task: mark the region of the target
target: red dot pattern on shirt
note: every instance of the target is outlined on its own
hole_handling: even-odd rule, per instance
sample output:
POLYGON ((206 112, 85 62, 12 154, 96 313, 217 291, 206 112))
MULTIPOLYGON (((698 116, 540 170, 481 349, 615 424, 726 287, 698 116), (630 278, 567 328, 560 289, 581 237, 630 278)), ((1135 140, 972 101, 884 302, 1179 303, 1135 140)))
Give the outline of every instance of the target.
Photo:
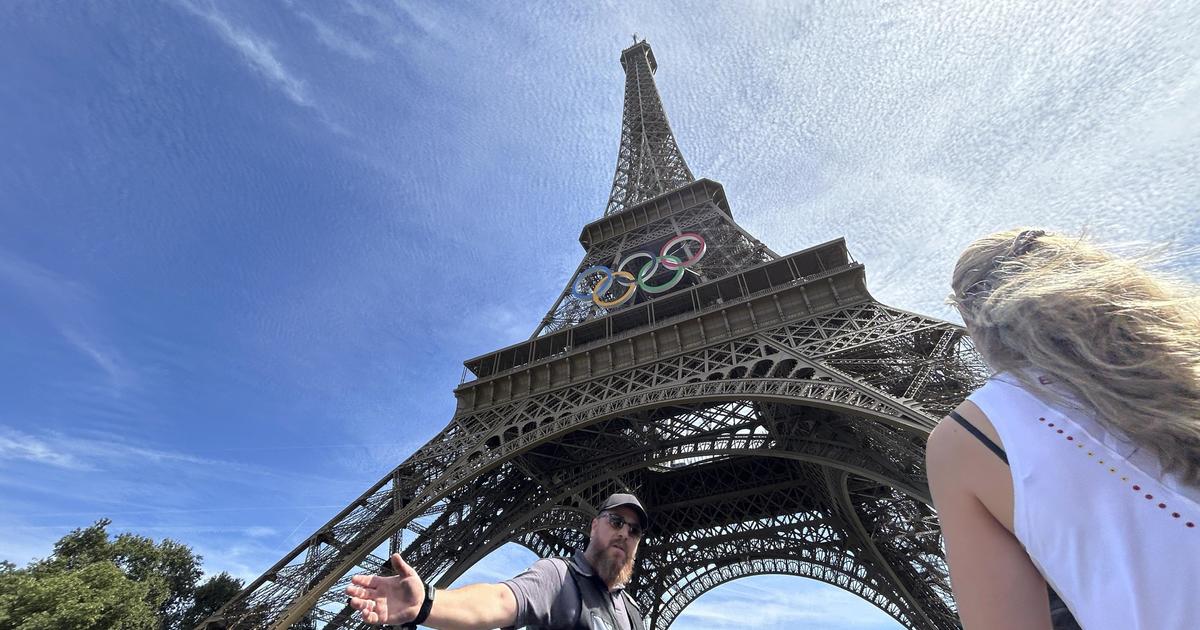
MULTIPOLYGON (((1046 417, 1038 417, 1039 422, 1045 424, 1049 429, 1055 427, 1055 423, 1047 421, 1046 417)), ((1196 528, 1196 523, 1192 521, 1188 521, 1184 523, 1185 527, 1192 529, 1196 528)), ((1140 485, 1135 483, 1130 487, 1134 491, 1139 493, 1142 489, 1140 485)), ((1065 435, 1066 441, 1075 442, 1075 437, 1071 435, 1065 435)), ((1158 502, 1157 507, 1165 510, 1168 506, 1163 502, 1158 502)), ((1178 519, 1182 516, 1179 512, 1170 512, 1173 518, 1178 519)), ((1111 467, 1107 470, 1112 474, 1117 475, 1117 468, 1111 467)), ((1143 496, 1147 500, 1153 500, 1154 496, 1148 493, 1143 496)), ((1055 429, 1055 434, 1065 434, 1064 429, 1055 429)), ((1121 482, 1126 482, 1129 480, 1128 476, 1120 476, 1121 482)), ((1087 450, 1087 456, 1094 457, 1096 452, 1087 450)), ((1081 443, 1076 445, 1078 449, 1084 449, 1084 444, 1081 443)), ((1104 460, 1098 460, 1098 464, 1104 465, 1104 460)))

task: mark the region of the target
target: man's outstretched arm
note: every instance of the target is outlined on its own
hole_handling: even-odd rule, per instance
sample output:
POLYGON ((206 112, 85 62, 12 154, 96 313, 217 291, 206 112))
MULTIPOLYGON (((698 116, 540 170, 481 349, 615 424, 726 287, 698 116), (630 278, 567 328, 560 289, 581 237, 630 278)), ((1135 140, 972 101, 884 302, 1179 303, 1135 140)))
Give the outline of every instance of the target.
MULTIPOLYGON (((441 630, 486 630, 510 626, 515 623, 517 610, 516 600, 510 588, 502 584, 476 584, 457 589, 438 591, 428 617, 421 625, 441 630)), ((394 576, 362 575, 354 576, 345 593, 351 597, 350 605, 360 612, 365 623, 399 625, 415 619, 424 600, 424 586, 419 575, 397 554, 393 554, 390 561, 398 574, 394 576)))

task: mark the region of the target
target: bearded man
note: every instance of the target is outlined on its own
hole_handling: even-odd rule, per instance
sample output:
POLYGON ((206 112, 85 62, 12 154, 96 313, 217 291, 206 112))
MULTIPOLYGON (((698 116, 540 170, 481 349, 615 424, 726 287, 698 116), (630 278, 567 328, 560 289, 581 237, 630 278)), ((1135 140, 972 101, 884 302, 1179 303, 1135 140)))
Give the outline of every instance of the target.
POLYGON ((440 630, 485 630, 495 628, 529 627, 550 630, 645 630, 641 613, 624 589, 632 574, 638 546, 648 522, 646 511, 633 494, 612 494, 599 507, 597 515, 591 522, 589 542, 571 558, 543 558, 515 577, 497 584, 478 584, 439 592, 420 578, 398 553, 390 558, 397 574, 389 577, 374 575, 355 575, 346 590, 351 606, 360 612, 363 620, 370 624, 398 624, 403 628, 415 629, 418 624, 440 630))

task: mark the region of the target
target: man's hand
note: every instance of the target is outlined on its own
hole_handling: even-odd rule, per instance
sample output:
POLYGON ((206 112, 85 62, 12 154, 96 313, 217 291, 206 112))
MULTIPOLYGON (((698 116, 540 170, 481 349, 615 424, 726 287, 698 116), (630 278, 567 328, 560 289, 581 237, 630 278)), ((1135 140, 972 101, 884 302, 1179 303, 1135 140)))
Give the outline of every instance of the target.
POLYGON ((375 575, 357 575, 352 577, 350 586, 346 587, 346 594, 350 596, 350 605, 361 613, 363 621, 369 624, 402 624, 414 620, 419 612, 425 596, 423 581, 398 553, 391 556, 391 563, 396 572, 394 576, 386 577, 375 575))
MULTIPOLYGON (((424 584, 415 571, 397 554, 392 554, 390 561, 396 572, 395 576, 363 575, 353 576, 345 592, 350 596, 350 605, 361 613, 364 623, 400 625, 413 621, 419 613, 425 597, 424 584)), ((436 601, 423 625, 444 630, 483 630, 512 626, 516 621, 517 603, 511 588, 502 584, 476 584, 454 589, 439 590, 436 601)))

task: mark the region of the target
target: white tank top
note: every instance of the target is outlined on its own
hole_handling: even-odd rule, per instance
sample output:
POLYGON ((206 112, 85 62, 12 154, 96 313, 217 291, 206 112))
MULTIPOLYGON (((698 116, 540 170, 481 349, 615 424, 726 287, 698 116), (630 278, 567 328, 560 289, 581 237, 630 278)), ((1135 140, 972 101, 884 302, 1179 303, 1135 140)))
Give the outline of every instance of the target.
POLYGON ((1163 476, 1156 457, 1101 427, 1089 414, 1068 405, 1051 406, 1030 393, 1012 375, 996 375, 968 398, 986 414, 998 433, 1009 460, 1013 481, 1015 534, 1049 584, 1059 594, 1085 630, 1161 630, 1169 628, 1200 628, 1200 490, 1180 484, 1174 476, 1163 476))

